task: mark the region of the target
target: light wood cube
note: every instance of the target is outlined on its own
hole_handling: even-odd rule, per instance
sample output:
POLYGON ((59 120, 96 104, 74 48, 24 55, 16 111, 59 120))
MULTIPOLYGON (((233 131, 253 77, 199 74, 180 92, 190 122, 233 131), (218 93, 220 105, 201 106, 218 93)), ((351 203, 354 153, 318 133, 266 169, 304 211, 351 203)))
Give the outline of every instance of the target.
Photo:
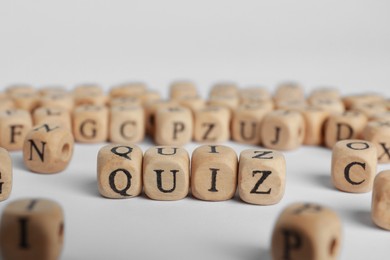
POLYGON ((297 110, 305 108, 308 105, 306 101, 304 100, 292 100, 287 99, 285 100, 281 99, 276 101, 275 102, 276 109, 281 110, 297 110))
POLYGON ((253 86, 255 87, 248 87, 240 89, 239 92, 240 103, 242 104, 246 104, 251 103, 255 100, 259 102, 264 101, 268 101, 272 100, 272 97, 267 88, 261 87, 253 86))
POLYGON ((124 97, 138 97, 142 95, 147 91, 147 85, 141 82, 127 82, 129 83, 125 83, 112 87, 110 91, 110 96, 111 98, 124 97))
POLYGON ((300 110, 305 122, 305 135, 303 143, 305 145, 322 145, 324 140, 324 129, 325 123, 329 116, 328 112, 322 109, 313 106, 309 106, 300 110))
POLYGON ((64 170, 68 166, 73 154, 74 140, 70 129, 56 124, 43 124, 34 127, 26 136, 23 148, 23 157, 26 167, 33 172, 42 173, 56 173, 64 170))
POLYGON ((388 109, 384 103, 359 103, 352 106, 351 110, 356 111, 362 112, 364 114, 369 118, 370 118, 376 114, 387 112, 388 109))
POLYGON ((141 106, 142 104, 141 99, 138 97, 128 97, 124 96, 126 97, 119 97, 111 98, 109 101, 109 105, 110 107, 119 106, 141 106))
POLYGON ((363 94, 353 95, 347 96, 343 98, 343 101, 345 105, 346 109, 348 109, 348 110, 355 106, 359 104, 370 103, 380 103, 384 102, 385 99, 384 99, 383 95, 378 94, 374 93, 361 93, 363 94))
POLYGON ((155 119, 156 113, 158 110, 170 108, 174 108, 178 106, 178 104, 176 101, 168 100, 155 100, 157 101, 150 102, 144 105, 145 113, 145 121, 146 133, 152 136, 154 136, 155 130, 155 119))
POLYGON ((295 149, 302 145, 305 137, 305 124, 303 116, 299 112, 286 110, 278 110, 269 113, 265 116, 262 122, 261 135, 261 139, 264 146, 271 149, 280 150, 290 150, 295 149))
POLYGON ((5 91, 6 94, 10 96, 11 96, 14 94, 22 94, 33 93, 36 91, 34 87, 26 84, 17 84, 9 86, 8 86, 5 91))
POLYGON ((389 208, 390 202, 390 170, 380 172, 376 177, 375 177, 372 196, 371 212, 371 216, 374 223, 378 226, 386 230, 390 230, 390 206, 389 208))
POLYGON ((369 120, 372 121, 390 121, 390 111, 386 111, 388 112, 385 112, 374 114, 371 116, 370 116, 369 120))
POLYGON ((69 111, 67 109, 60 107, 41 107, 36 109, 33 113, 33 121, 34 125, 49 124, 57 124, 65 127, 69 129, 72 129, 71 119, 69 111))
POLYGON ((334 260, 338 259, 342 241, 342 230, 341 222, 337 214, 332 210, 326 207, 317 204, 305 203, 295 203, 285 208, 279 216, 275 225, 272 236, 271 254, 273 260, 302 260, 306 259, 315 260, 334 260))
POLYGON ((214 84, 211 89, 209 95, 209 97, 222 96, 238 96, 238 85, 232 82, 220 82, 215 84, 214 84))
POLYGON ((198 96, 198 92, 196 86, 193 82, 187 81, 176 81, 171 84, 170 89, 170 98, 179 100, 185 98, 193 98, 198 96))
POLYGON ((159 92, 157 91, 147 90, 149 91, 147 91, 139 97, 141 101, 142 105, 144 105, 144 106, 151 103, 161 100, 161 96, 159 92))
POLYGON ((295 82, 285 82, 278 85, 276 90, 274 96, 275 101, 285 100, 304 100, 304 91, 302 86, 295 82))
POLYGON ((73 131, 74 137, 76 142, 87 143, 94 143, 103 142, 107 140, 108 136, 108 109, 104 106, 85 105, 76 107, 73 113, 73 131))
POLYGON ((140 106, 115 106, 110 109, 109 138, 109 140, 114 143, 128 144, 133 143, 139 142, 143 140, 145 135, 145 120, 144 109, 140 106))
POLYGON ((199 199, 209 201, 221 201, 230 199, 235 196, 237 185, 237 156, 234 150, 230 147, 219 145, 202 145, 194 150, 192 154, 191 164, 191 185, 192 195, 199 199))
POLYGON ((189 108, 193 113, 197 110, 203 109, 204 108, 206 104, 205 100, 199 97, 184 97, 176 101, 181 105, 179 106, 181 106, 189 108))
POLYGON ((94 84, 84 84, 76 86, 73 92, 75 106, 90 105, 102 106, 106 104, 108 99, 103 90, 101 86, 94 84))
POLYGON ((101 195, 108 198, 129 198, 140 195, 142 189, 142 170, 143 152, 137 145, 107 145, 99 150, 97 161, 97 174, 98 188, 101 195))
POLYGON ((220 95, 213 96, 208 99, 206 103, 209 106, 218 106, 225 107, 233 111, 239 106, 240 102, 238 95, 226 95, 218 94, 220 95))
POLYGON ((13 99, 6 95, 1 95, 0 100, 0 111, 9 110, 15 109, 15 105, 13 99))
POLYGON ((343 113, 332 113, 329 117, 325 125, 325 143, 326 147, 331 148, 335 145, 335 143, 341 140, 352 139, 361 139, 363 131, 367 123, 368 119, 363 113, 355 111, 347 111, 343 113))
POLYGON ((282 153, 276 151, 259 149, 248 149, 241 152, 239 161, 238 186, 239 195, 242 200, 248 203, 260 205, 270 205, 278 203, 282 199, 285 189, 286 164, 285 159, 282 153))
POLYGON ((154 136, 154 140, 156 144, 161 145, 177 145, 181 146, 191 141, 193 133, 193 118, 191 110, 187 108, 178 106, 174 107, 163 109, 158 110, 155 116, 155 126, 156 128, 154 136))
POLYGON ((8 260, 19 260, 23 259, 36 260, 57 260, 60 256, 64 241, 64 218, 62 209, 60 205, 53 201, 45 199, 22 199, 11 202, 7 205, 3 211, 0 226, 1 252, 3 259, 8 260))
POLYGON ((13 100, 14 104, 17 109, 20 109, 25 110, 31 112, 35 110, 40 104, 40 96, 38 92, 34 92, 30 93, 17 93, 10 95, 13 100))
POLYGON ((233 111, 233 115, 232 119, 231 128, 232 139, 237 142, 241 143, 252 144, 261 144, 261 138, 260 134, 261 130, 261 124, 263 119, 266 114, 270 112, 269 108, 259 105, 248 105, 240 105, 237 109, 233 111))
POLYGON ((72 95, 68 93, 50 93, 41 97, 40 102, 40 106, 45 107, 56 107, 63 108, 70 112, 74 109, 74 100, 72 95))
POLYGON ((39 89, 39 92, 42 97, 45 96, 50 95, 67 94, 68 92, 64 87, 60 86, 59 86, 53 85, 55 86, 46 86, 39 89))
POLYGON ((13 179, 12 160, 7 150, 3 148, 0 147, 0 202, 5 200, 9 197, 12 190, 13 179))
POLYGON ((372 190, 373 183, 377 168, 377 152, 374 144, 367 141, 359 140, 344 140, 336 143, 333 149, 332 156, 331 176, 333 185, 339 190, 354 193, 368 192, 372 190))
POLYGON ((143 168, 143 173, 144 193, 150 198, 156 200, 179 200, 184 198, 187 196, 189 189, 189 166, 190 162, 188 152, 182 148, 167 146, 156 146, 158 147, 153 147, 147 150, 144 155, 143 168))
POLYGON ((309 103, 310 105, 329 112, 330 113, 342 113, 345 111, 345 107, 344 104, 341 99, 326 98, 320 97, 319 98, 313 99, 313 98, 309 100, 309 103))
POLYGON ((7 110, 0 112, 0 146, 10 151, 21 150, 23 147, 24 140, 27 134, 30 130, 32 126, 32 121, 30 113, 24 110, 14 109, 10 110, 7 110))
POLYGON ((329 87, 320 87, 322 88, 317 88, 313 90, 310 94, 308 98, 308 100, 325 99, 339 100, 341 99, 341 95, 339 90, 335 88, 329 87))
POLYGON ((205 107, 205 108, 195 111, 194 116, 194 140, 198 142, 222 142, 226 141, 230 139, 230 123, 231 113, 227 108, 223 107, 205 107))
POLYGON ((368 123, 364 130, 363 135, 364 139, 373 143, 377 149, 378 161, 380 163, 390 163, 390 120, 380 120, 378 121, 373 121, 368 123))

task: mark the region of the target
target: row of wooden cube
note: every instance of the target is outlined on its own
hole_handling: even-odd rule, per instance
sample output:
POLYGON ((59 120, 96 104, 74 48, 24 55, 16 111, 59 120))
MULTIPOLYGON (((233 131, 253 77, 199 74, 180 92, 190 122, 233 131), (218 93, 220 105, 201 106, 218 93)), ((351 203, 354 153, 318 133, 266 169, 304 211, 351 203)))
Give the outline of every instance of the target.
POLYGON ((238 162, 236 153, 232 148, 221 145, 203 145, 194 150, 191 159, 191 166, 189 155, 185 149, 172 146, 159 146, 148 149, 144 155, 140 148, 135 145, 106 145, 99 152, 97 162, 97 176, 99 190, 102 196, 109 198, 130 198, 138 195, 143 191, 149 198, 157 200, 179 200, 187 196, 190 189, 193 196, 199 199, 209 201, 217 201, 228 200, 234 197, 238 188, 239 196, 243 201, 254 204, 267 205, 278 203, 283 196, 285 188, 285 180, 286 168, 284 156, 280 152, 260 149, 249 149, 241 152, 238 162))

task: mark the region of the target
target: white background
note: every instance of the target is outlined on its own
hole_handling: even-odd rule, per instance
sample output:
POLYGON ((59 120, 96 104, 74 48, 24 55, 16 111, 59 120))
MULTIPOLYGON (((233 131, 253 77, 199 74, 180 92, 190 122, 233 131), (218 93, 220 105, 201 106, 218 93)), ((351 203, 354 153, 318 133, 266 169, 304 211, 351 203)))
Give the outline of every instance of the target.
MULTIPOLYGON (((271 91, 277 83, 286 80, 300 81, 308 91, 317 86, 338 86, 343 94, 374 91, 390 97, 390 1, 229 1, 178 1, 79 1, 0 1, 0 83, 1 89, 12 83, 29 83, 39 87, 54 84, 72 88, 76 83, 95 82, 107 87, 128 80, 143 81, 166 96, 168 92, 168 84, 175 79, 191 79, 198 83, 202 96, 206 95, 211 84, 220 80, 232 80, 243 86, 253 84, 267 86, 271 91)), ((390 234, 373 226, 369 216, 371 194, 350 194, 337 191, 330 184, 330 150, 305 147, 285 154, 287 161, 287 184, 285 197, 278 205, 264 207, 245 204, 238 199, 215 203, 198 201, 190 197, 178 202, 158 202, 142 197, 125 200, 108 200, 99 196, 96 183, 96 154, 102 144, 92 145, 77 145, 69 168, 64 173, 48 176, 29 173, 23 165, 21 153, 13 153, 14 167, 14 187, 10 200, 0 203, 1 211, 8 201, 23 197, 49 197, 61 203, 66 213, 66 240, 62 259, 236 259, 244 260, 269 259, 270 236, 276 217, 285 206, 294 201, 311 201, 330 206, 338 212, 343 221, 344 235, 341 259, 388 259, 390 254, 390 234)), ((228 142, 238 153, 249 147, 228 142)), ((144 150, 152 145, 146 140, 141 146, 144 150)), ((191 144, 186 147, 190 153, 197 145, 191 144)), ((379 169, 384 169, 390 165, 381 165, 379 169)))

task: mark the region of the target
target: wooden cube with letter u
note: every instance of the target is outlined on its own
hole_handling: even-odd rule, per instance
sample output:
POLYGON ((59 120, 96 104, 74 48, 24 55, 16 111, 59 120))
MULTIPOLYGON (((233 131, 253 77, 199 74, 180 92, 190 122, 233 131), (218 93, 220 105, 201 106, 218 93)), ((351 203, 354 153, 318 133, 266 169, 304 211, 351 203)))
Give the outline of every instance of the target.
POLYGON ((171 146, 157 146, 149 149, 144 153, 143 172, 144 192, 149 198, 157 200, 180 200, 187 196, 189 189, 189 168, 190 162, 188 153, 185 149, 171 146))
POLYGON ((265 205, 277 204, 283 198, 285 187, 285 182, 286 166, 285 159, 282 153, 271 150, 249 149, 241 152, 239 162, 239 172, 238 185, 240 198, 244 201, 252 204, 265 205))

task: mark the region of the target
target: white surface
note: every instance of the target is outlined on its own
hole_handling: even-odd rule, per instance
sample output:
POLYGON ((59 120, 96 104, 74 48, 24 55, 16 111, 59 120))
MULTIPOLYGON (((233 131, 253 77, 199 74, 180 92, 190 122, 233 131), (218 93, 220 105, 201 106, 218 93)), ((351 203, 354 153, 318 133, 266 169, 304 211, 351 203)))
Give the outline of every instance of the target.
MULTIPOLYGON (((0 1, 0 88, 15 82, 24 82, 39 86, 51 84, 62 84, 69 88, 75 84, 90 81, 100 83, 105 87, 127 80, 143 80, 166 95, 168 83, 177 78, 195 79, 205 97, 211 83, 220 80, 235 80, 241 85, 258 84, 273 88, 276 83, 285 80, 296 80, 303 83, 308 91, 315 86, 329 85, 339 87, 344 94, 355 92, 374 91, 390 96, 390 27, 390 1, 202 1, 0 1)), ((341 215, 344 225, 344 237, 341 259, 388 259, 390 254, 390 234, 373 226, 369 216, 371 194, 348 194, 337 191, 330 185, 330 150, 304 147, 296 151, 285 153, 288 168, 286 194, 280 204, 265 207, 249 205, 237 200, 215 203, 198 201, 189 197, 178 202, 158 202, 142 197, 125 200, 108 200, 99 196, 96 184, 96 154, 102 144, 92 145, 77 145, 70 167, 61 174, 46 176, 29 173, 23 167, 21 153, 12 153, 15 165, 13 190, 10 200, 0 204, 0 212, 8 201, 23 197, 47 197, 57 200, 63 205, 66 215, 66 242, 62 259, 238 259, 242 260, 269 259, 269 244, 274 221, 284 206, 294 201, 311 201, 330 206, 341 215)), ((248 147, 230 143, 238 153, 248 147)), ((140 145, 144 151, 152 144, 146 142, 140 145)), ((187 148, 191 151, 197 146, 191 143, 187 148)), ((380 170, 390 166, 382 165, 380 170)))

